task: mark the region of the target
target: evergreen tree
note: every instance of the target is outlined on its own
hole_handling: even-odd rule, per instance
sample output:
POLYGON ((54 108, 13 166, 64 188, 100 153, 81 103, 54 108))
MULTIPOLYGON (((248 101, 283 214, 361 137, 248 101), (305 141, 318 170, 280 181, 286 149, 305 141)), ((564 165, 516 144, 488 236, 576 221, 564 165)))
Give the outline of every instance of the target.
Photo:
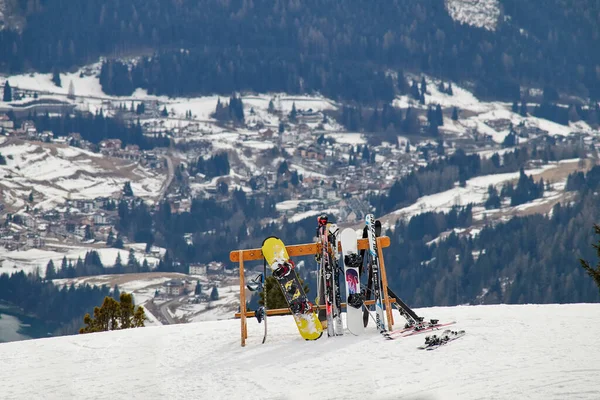
POLYGON ((514 101, 512 105, 512 111, 513 113, 517 113, 519 112, 519 108, 518 103, 517 101, 514 101))
MULTIPOLYGON (((166 117, 168 117, 169 114, 168 113, 166 106, 164 106, 162 112, 161 111, 161 116, 166 117)), ((188 117, 187 112, 186 110, 186 118, 188 117)))
POLYGON ((439 126, 443 126, 443 114, 442 109, 440 104, 439 103, 436 107, 435 112, 435 120, 437 125, 439 126))
POLYGON ((144 327, 147 319, 143 307, 139 306, 136 308, 133 302, 133 298, 131 294, 123 292, 119 296, 119 301, 109 296, 105 297, 102 306, 94 308, 94 315, 92 318, 89 313, 85 315, 84 320, 85 327, 80 329, 80 334, 88 333, 131 328, 144 327))
POLYGON ((197 280, 197 281, 194 292, 195 295, 200 295, 202 292, 202 288, 199 280, 197 280))
POLYGON ((134 194, 131 187, 131 183, 128 181, 126 182, 125 182, 123 190, 123 195, 127 197, 133 197, 134 195, 134 194))
POLYGON ((519 110, 520 115, 524 117, 526 117, 528 112, 527 109, 527 103, 524 101, 522 101, 521 106, 519 110))
POLYGON ((267 111, 272 114, 276 113, 275 112, 275 109, 273 100, 272 98, 269 102, 268 109, 267 111))
POLYGON ((107 237, 106 244, 108 247, 112 247, 114 243, 115 237, 112 229, 110 229, 110 230, 107 237))
POLYGON ((31 203, 33 203, 34 200, 33 191, 31 191, 28 197, 28 201, 31 203))
POLYGON ((128 271, 130 272, 139 270, 139 263, 135 256, 135 252, 133 248, 130 248, 128 256, 127 267, 128 271))
MULTIPOLYGON (((600 260, 597 264, 596 267, 593 267, 585 260, 581 258, 579 260, 582 267, 586 272, 594 281, 598 287, 600 292, 600 260)), ((596 244, 591 245, 596 251, 597 257, 600 259, 600 241, 596 244)), ((600 236, 600 225, 594 223, 594 228, 595 234, 600 236)))
POLYGON ((52 260, 48 260, 50 261, 47 264, 45 274, 45 279, 48 280, 52 280, 56 278, 57 276, 56 270, 54 264, 52 260))
POLYGON ((121 258, 120 253, 119 251, 115 260, 114 266, 113 266, 115 273, 122 273, 123 271, 122 259, 121 258))
POLYGON ((296 122, 297 120, 297 112, 295 104, 295 102, 293 102, 292 109, 288 117, 291 122, 296 122))
POLYGON ((62 85, 60 75, 57 69, 54 69, 52 78, 52 82, 58 87, 62 87, 62 85))
POLYGON ((8 80, 5 81, 3 96, 3 101, 6 102, 11 102, 12 100, 12 89, 10 85, 8 80))
POLYGON ((116 300, 118 300, 120 299, 120 295, 121 293, 117 284, 115 284, 113 290, 112 295, 111 297, 116 300))
POLYGON ((68 92, 68 96, 67 97, 72 100, 76 99, 75 98, 75 90, 74 85, 72 79, 69 84, 68 92))
POLYGON ((212 301, 216 301, 219 300, 219 294, 216 286, 213 286, 210 296, 210 300, 212 301))
POLYGON ((285 130, 285 126, 284 126, 283 122, 280 122, 278 128, 278 132, 279 134, 283 134, 285 130))
POLYGON ((501 202, 501 200, 497 190, 493 185, 489 185, 488 190, 488 198, 485 203, 485 208, 488 209, 495 209, 500 208, 501 202))
POLYGON ((123 239, 121 236, 121 234, 118 234, 117 237, 117 239, 113 245, 114 248, 117 249, 122 249, 124 245, 123 240, 123 239))
POLYGON ((421 96, 424 96, 426 94, 427 90, 427 85, 426 81, 424 77, 422 77, 420 88, 421 96))
POLYGON ((458 115, 458 111, 457 107, 454 107, 453 109, 452 116, 452 120, 457 121, 459 117, 458 115))

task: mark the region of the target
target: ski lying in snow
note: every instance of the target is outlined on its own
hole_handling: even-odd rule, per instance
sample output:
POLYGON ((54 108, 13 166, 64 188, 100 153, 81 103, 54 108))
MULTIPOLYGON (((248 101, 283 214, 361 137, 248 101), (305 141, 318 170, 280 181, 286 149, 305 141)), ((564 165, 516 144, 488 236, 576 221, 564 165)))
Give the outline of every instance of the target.
POLYGON ((450 342, 460 338, 466 334, 464 330, 457 331, 445 330, 441 335, 437 335, 427 336, 425 339, 425 344, 418 347, 418 349, 425 350, 434 350, 450 342))
POLYGON ((267 264, 271 267, 273 276, 279 284, 283 294, 293 315, 295 322, 302 337, 307 340, 313 340, 317 339, 321 336, 323 329, 312 304, 308 299, 303 289, 295 269, 293 263, 290 259, 284 244, 281 240, 275 237, 268 237, 263 243, 262 252, 267 264))
POLYGON ((447 323, 443 323, 435 322, 436 323, 429 322, 418 324, 418 325, 389 332, 387 333, 391 336, 396 337, 407 337, 429 332, 439 330, 444 327, 452 325, 456 323, 456 321, 452 321, 447 323))
POLYGON ((347 304, 346 311, 346 318, 347 328, 350 333, 357 335, 364 333, 364 325, 362 319, 362 307, 364 300, 360 287, 360 277, 359 270, 362 265, 362 259, 358 253, 356 232, 351 228, 345 228, 341 234, 342 258, 344 266, 344 273, 346 288, 346 300, 347 304))

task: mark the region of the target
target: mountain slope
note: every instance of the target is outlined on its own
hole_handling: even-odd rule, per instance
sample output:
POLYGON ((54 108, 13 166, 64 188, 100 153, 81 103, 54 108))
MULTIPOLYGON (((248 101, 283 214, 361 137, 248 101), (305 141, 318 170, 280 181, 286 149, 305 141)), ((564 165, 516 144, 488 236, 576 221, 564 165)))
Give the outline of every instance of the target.
MULTIPOLYGON (((270 337, 265 345, 260 344, 263 326, 249 319, 249 337, 246 349, 239 346, 239 320, 208 322, 0 344, 0 370, 12 372, 3 385, 3 395, 15 400, 43 397, 89 399, 143 398, 148 399, 183 397, 221 399, 355 399, 466 399, 563 398, 596 399, 600 397, 600 384, 596 379, 599 369, 591 361, 600 359, 600 348, 589 345, 595 343, 595 328, 600 321, 600 304, 570 304, 572 305, 470 306, 418 310, 426 318, 457 319, 456 329, 466 329, 467 336, 434 352, 419 351, 415 348, 424 342, 424 335, 389 342, 381 338, 370 325, 364 337, 347 336, 310 342, 301 340, 290 317, 269 318, 270 337), (575 329, 570 321, 578 321, 575 329)), ((398 324, 402 319, 396 314, 398 324)))

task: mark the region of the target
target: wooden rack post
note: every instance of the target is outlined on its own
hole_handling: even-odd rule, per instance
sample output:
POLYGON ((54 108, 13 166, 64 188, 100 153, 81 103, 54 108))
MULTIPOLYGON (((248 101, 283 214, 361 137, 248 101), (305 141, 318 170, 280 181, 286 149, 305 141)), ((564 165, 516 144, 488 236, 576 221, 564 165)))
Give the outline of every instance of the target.
MULTIPOLYGON (((257 261, 263 259, 262 249, 249 249, 247 250, 236 250, 230 252, 230 261, 235 262, 239 264, 240 289, 240 310, 239 314, 241 323, 241 346, 244 347, 248 335, 247 330, 247 316, 254 316, 254 312, 248 312, 246 306, 246 289, 244 265, 244 261, 257 261)), ((384 295, 384 301, 388 316, 388 325, 391 331, 393 327, 393 321, 391 318, 391 304, 396 299, 391 300, 387 293, 387 279, 382 254, 382 248, 390 247, 390 238, 386 236, 382 236, 377 239, 382 279, 382 288, 384 295)), ((286 247, 289 257, 295 257, 316 254, 319 249, 320 244, 314 243, 309 244, 291 245, 286 247)), ((358 250, 365 250, 369 248, 368 239, 357 239, 358 250)), ((267 310, 267 315, 274 315, 268 312, 277 310, 267 310)), ((340 244, 337 251, 342 249, 340 244)))

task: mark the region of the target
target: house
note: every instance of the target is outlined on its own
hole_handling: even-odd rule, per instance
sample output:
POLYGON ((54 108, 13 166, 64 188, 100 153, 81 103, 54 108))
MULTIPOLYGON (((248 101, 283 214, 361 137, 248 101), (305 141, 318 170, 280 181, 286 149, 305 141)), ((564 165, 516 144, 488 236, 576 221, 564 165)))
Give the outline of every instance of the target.
POLYGON ((74 234, 82 238, 85 238, 86 229, 86 225, 77 225, 79 226, 75 227, 74 234))
POLYGON ((44 245, 44 241, 39 235, 33 234, 27 234, 27 240, 26 238, 27 246, 37 248, 41 247, 44 245))
POLYGON ((214 274, 220 274, 224 272, 225 267, 223 263, 213 261, 208 264, 207 269, 207 273, 214 274))
POLYGON ((207 265, 203 264, 193 264, 189 266, 189 275, 206 275, 207 273, 207 265))
POLYGON ((181 280, 173 279, 166 282, 164 282, 162 286, 164 287, 166 295, 171 296, 178 296, 184 294, 185 288, 185 283, 181 280))
POLYGON ((94 225, 105 225, 109 223, 107 215, 104 213, 97 213, 93 215, 93 219, 94 225))
POLYGON ((2 114, 1 116, 0 114, 0 128, 9 129, 11 130, 14 129, 14 123, 6 114, 2 114))
POLYGON ((21 129, 24 133, 25 134, 29 136, 32 136, 37 134, 37 130, 33 121, 29 120, 24 120, 21 125, 21 129))

